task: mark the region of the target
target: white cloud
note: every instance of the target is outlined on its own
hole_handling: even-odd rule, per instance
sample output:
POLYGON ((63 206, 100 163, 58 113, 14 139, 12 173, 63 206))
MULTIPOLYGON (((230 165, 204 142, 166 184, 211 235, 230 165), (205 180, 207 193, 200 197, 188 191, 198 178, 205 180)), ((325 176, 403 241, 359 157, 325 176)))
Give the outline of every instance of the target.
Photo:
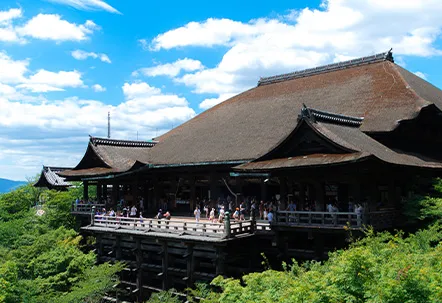
POLYGON ((427 80, 427 78, 426 74, 425 74, 422 72, 418 71, 414 73, 416 75, 421 78, 425 80, 427 80))
POLYGON ((99 28, 92 20, 88 20, 83 24, 79 24, 71 23, 65 20, 61 19, 61 16, 56 14, 38 14, 38 15, 29 20, 24 26, 16 29, 17 33, 22 36, 30 37, 38 39, 49 40, 54 40, 59 42, 64 41, 80 41, 88 39, 89 35, 99 28))
POLYGON ((92 87, 95 92, 102 92, 106 91, 106 88, 102 86, 99 84, 94 84, 92 87))
POLYGON ((119 11, 105 2, 101 0, 46 0, 50 2, 58 3, 74 7, 75 8, 81 10, 91 11, 96 10, 103 10, 112 13, 122 14, 119 11))
POLYGON ((188 58, 184 58, 171 63, 162 64, 151 67, 146 68, 142 68, 132 74, 137 75, 140 73, 146 76, 151 76, 151 77, 163 75, 171 77, 175 77, 182 71, 195 71, 203 69, 204 67, 200 61, 188 58))
POLYGON ((217 98, 209 98, 204 100, 199 104, 199 108, 205 110, 210 108, 230 98, 234 96, 233 94, 224 94, 222 95, 221 95, 217 98))
POLYGON ((26 83, 19 86, 20 87, 26 88, 30 89, 35 92, 59 91, 66 87, 80 87, 84 85, 81 77, 81 73, 75 70, 73 71, 65 71, 53 72, 41 69, 36 73, 32 75, 27 79, 26 83))
POLYGON ((88 52, 81 50, 75 50, 71 52, 72 57, 73 57, 78 60, 85 60, 90 57, 92 58, 101 60, 102 62, 111 63, 111 61, 107 54, 102 53, 88 52))
POLYGON ((149 50, 149 42, 145 39, 139 39, 138 42, 143 50, 149 50))
POLYGON ((0 82, 7 83, 17 83, 26 81, 25 74, 28 70, 29 60, 14 60, 4 52, 0 51, 0 82))
POLYGON ((178 76, 175 81, 192 88, 194 93, 219 95, 201 102, 200 108, 204 109, 222 99, 222 95, 238 93, 255 85, 259 77, 278 74, 386 51, 392 47, 397 58, 405 56, 425 56, 442 55, 442 51, 435 45, 442 31, 442 2, 437 0, 394 1, 370 0, 329 0, 323 2, 319 9, 304 8, 276 18, 264 18, 243 22, 226 19, 216 19, 210 18, 201 22, 191 22, 181 27, 159 34, 149 44, 150 49, 157 51, 190 46, 205 47, 214 47, 221 46, 227 49, 222 58, 215 66, 178 76), (415 16, 426 16, 419 19, 415 16))
POLYGON ((2 25, 9 24, 13 19, 20 18, 22 15, 22 10, 19 8, 13 8, 6 11, 0 11, 0 25, 2 25))
POLYGON ((153 87, 145 82, 137 82, 131 84, 125 83, 122 88, 126 101, 124 106, 127 107, 127 111, 134 111, 141 110, 141 108, 156 109, 168 108, 173 107, 188 107, 188 103, 186 99, 173 94, 163 94, 159 88, 153 87))
POLYGON ((35 93, 44 92, 63 91, 64 91, 64 89, 59 87, 52 86, 47 84, 39 83, 25 83, 15 86, 20 89, 25 89, 31 92, 35 93))

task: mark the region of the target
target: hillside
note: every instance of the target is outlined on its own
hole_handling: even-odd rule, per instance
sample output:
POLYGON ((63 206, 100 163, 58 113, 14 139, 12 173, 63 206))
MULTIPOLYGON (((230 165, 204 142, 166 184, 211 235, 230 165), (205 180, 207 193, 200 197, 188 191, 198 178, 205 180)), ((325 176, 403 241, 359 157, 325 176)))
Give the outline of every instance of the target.
POLYGON ((16 188, 19 186, 28 183, 25 181, 15 181, 7 179, 0 178, 0 193, 4 193, 16 188))

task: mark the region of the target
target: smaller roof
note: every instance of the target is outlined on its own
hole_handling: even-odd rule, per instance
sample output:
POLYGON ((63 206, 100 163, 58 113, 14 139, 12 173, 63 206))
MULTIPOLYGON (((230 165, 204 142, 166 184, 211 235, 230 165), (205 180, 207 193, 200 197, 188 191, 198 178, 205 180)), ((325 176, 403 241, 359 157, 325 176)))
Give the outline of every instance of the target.
MULTIPOLYGON (((301 132, 306 129, 301 127, 303 124, 308 126, 308 130, 312 131, 321 139, 331 143, 338 147, 339 152, 303 154, 285 158, 272 157, 273 151, 254 161, 237 166, 233 169, 240 171, 268 171, 286 168, 300 168, 310 166, 320 166, 336 164, 341 164, 365 160, 371 158, 375 158, 384 162, 397 165, 426 168, 433 168, 442 169, 442 163, 422 156, 391 149, 372 138, 360 130, 360 124, 361 118, 339 115, 304 107, 299 116, 300 122, 297 127, 288 137, 298 136, 302 136, 301 132)), ((280 147, 288 141, 284 141, 274 149, 282 148, 280 147)))
POLYGON ((43 166, 43 168, 38 181, 32 186, 37 187, 45 187, 51 189, 64 189, 71 186, 71 183, 65 181, 65 178, 62 177, 57 174, 59 173, 66 170, 70 169, 72 168, 59 167, 55 167, 43 166))
POLYGON ((70 180, 77 180, 84 178, 99 176, 103 176, 130 171, 134 166, 138 166, 149 163, 150 155, 150 149, 158 142, 152 141, 145 141, 123 140, 104 138, 99 138, 91 136, 89 142, 86 152, 82 159, 77 166, 69 170, 64 171, 60 174, 70 180))

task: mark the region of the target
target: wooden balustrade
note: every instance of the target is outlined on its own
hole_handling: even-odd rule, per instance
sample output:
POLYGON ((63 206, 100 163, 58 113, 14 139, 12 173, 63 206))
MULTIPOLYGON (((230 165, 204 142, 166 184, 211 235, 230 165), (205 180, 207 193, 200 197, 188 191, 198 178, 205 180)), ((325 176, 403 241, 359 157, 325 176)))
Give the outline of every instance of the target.
POLYGON ((95 207, 96 210, 100 210, 105 207, 105 204, 75 204, 75 202, 72 206, 71 213, 74 214, 81 214, 90 215, 92 211, 92 207, 96 206, 95 207))
POLYGON ((393 227, 395 211, 381 211, 362 214, 358 214, 354 212, 327 212, 305 211, 278 211, 276 217, 276 224, 281 225, 317 226, 326 227, 341 227, 346 226, 356 228, 360 228, 364 225, 371 225, 378 229, 393 227))

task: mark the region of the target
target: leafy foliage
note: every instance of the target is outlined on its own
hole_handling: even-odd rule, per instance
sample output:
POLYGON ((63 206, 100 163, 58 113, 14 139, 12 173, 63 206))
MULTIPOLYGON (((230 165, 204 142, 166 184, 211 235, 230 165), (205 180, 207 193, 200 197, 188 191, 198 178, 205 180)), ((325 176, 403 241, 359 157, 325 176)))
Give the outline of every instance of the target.
POLYGON ((122 265, 118 263, 114 265, 107 264, 95 265, 96 257, 94 253, 82 251, 82 237, 74 230, 75 220, 70 214, 70 208, 78 193, 78 189, 62 192, 37 190, 29 184, 12 192, 0 195, 0 303, 27 302, 31 303, 56 302, 100 302, 103 295, 117 283, 117 273, 122 269, 122 265), (44 195, 45 204, 41 207, 45 214, 40 216, 36 215, 37 210, 35 206, 40 194, 44 195))

